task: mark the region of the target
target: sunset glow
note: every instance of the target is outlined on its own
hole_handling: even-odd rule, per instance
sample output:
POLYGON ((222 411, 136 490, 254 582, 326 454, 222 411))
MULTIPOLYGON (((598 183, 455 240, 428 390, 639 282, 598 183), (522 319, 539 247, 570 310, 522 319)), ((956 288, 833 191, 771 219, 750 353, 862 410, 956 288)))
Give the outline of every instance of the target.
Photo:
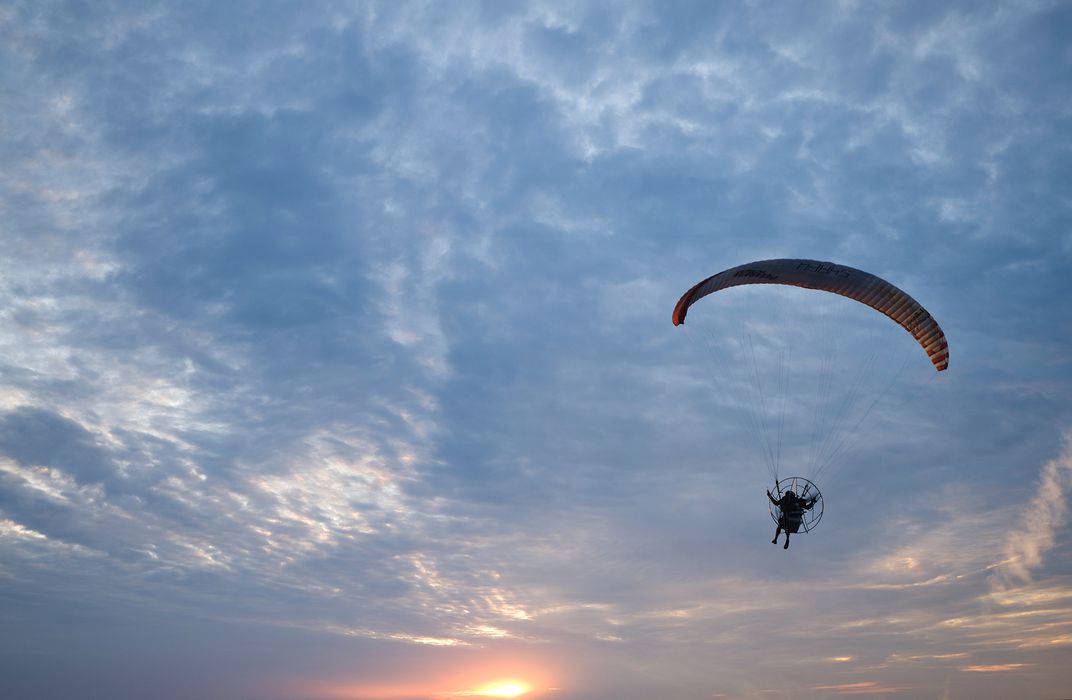
POLYGON ((475 690, 469 691, 462 691, 454 694, 460 697, 484 697, 507 698, 515 698, 529 692, 532 688, 527 684, 519 681, 510 680, 508 681, 498 681, 487 685, 475 690))
POLYGON ((369 685, 360 683, 335 685, 315 684, 303 687, 297 694, 305 697, 328 698, 335 700, 391 700, 404 698, 425 697, 437 700, 449 700, 457 698, 518 698, 532 692, 534 687, 547 688, 548 681, 537 672, 527 677, 538 680, 523 681, 516 678, 504 677, 488 682, 482 682, 465 674, 448 679, 411 683, 401 683, 369 685))

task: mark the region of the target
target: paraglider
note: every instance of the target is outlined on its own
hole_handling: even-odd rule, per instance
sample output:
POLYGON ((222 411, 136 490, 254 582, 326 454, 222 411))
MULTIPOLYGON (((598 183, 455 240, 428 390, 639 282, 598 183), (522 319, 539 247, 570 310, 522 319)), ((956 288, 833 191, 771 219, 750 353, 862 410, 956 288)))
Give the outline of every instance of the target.
MULTIPOLYGON (((683 325, 691 307, 702 298, 729 288, 746 285, 782 285, 828 292, 859 302, 886 316, 909 332, 926 354, 936 372, 944 372, 949 366, 949 348, 944 332, 928 311, 904 291, 883 279, 867 272, 835 263, 804 259, 773 259, 752 262, 727 269, 699 282, 683 294, 674 308, 672 319, 675 326, 683 325)), ((774 492, 767 490, 771 515, 776 524, 775 544, 781 532, 786 532, 784 548, 788 549, 790 533, 809 532, 818 524, 823 512, 822 494, 811 480, 798 476, 779 479, 778 468, 781 448, 779 443, 777 453, 765 436, 764 454, 775 483, 774 492)), ((753 419, 758 431, 766 425, 763 419, 753 419)), ((783 425, 778 421, 777 439, 781 441, 783 425)), ((779 375, 778 383, 789 385, 788 378, 779 375)), ((757 367, 755 389, 761 390, 757 367)), ((844 445, 842 441, 832 450, 835 455, 844 445)), ((833 459, 831 455, 823 458, 822 467, 833 459)), ((776 327, 771 333, 786 332, 778 329, 777 324, 767 324, 776 327)), ((759 365, 752 347, 753 363, 759 365)), ((836 366, 830 370, 836 374, 840 369, 836 366)))

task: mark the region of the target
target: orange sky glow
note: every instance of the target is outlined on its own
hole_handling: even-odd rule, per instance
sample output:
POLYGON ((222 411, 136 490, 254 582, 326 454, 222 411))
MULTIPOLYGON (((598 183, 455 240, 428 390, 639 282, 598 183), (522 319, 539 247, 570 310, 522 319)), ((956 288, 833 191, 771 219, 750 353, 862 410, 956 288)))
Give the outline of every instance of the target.
POLYGON ((484 668, 479 670, 457 672, 436 678, 418 679, 410 678, 402 682, 306 683, 301 686, 300 693, 303 697, 330 700, 449 700, 467 698, 535 698, 541 696, 555 685, 546 671, 514 665, 511 669, 484 668))
POLYGON ((503 680, 490 683, 473 690, 458 691, 451 694, 452 696, 461 697, 481 697, 514 698, 519 697, 530 692, 532 689, 530 685, 522 681, 514 680, 503 680))

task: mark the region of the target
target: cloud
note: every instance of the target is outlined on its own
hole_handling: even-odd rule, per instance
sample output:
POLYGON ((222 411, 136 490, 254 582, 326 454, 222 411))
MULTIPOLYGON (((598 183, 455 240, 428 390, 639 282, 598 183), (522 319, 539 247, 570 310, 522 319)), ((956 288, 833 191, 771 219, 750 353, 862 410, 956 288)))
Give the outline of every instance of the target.
POLYGON ((0 416, 0 453, 12 459, 20 465, 52 467, 65 471, 81 484, 108 483, 116 478, 116 467, 108 450, 100 445, 96 437, 76 422, 46 410, 25 406, 0 416))
POLYGON ((894 687, 886 687, 881 683, 874 681, 864 681, 860 682, 834 685, 822 685, 812 686, 816 690, 827 690, 831 691, 837 695, 859 695, 896 693, 901 692, 905 689, 894 687))
POLYGON ((1043 466, 1038 477, 1035 495, 1023 510, 1019 524, 1008 534, 1004 547, 1004 558, 991 577, 992 583, 998 591, 1031 581, 1031 572, 1042 567, 1044 556, 1055 546, 1059 532, 1066 525, 1068 512, 1068 497, 1072 489, 1072 433, 1066 433, 1060 455, 1043 466))
POLYGON ((999 673, 1013 671, 1018 671, 1031 666, 1031 664, 1015 663, 1010 664, 1001 664, 966 666, 960 670, 967 672, 990 673, 999 673))

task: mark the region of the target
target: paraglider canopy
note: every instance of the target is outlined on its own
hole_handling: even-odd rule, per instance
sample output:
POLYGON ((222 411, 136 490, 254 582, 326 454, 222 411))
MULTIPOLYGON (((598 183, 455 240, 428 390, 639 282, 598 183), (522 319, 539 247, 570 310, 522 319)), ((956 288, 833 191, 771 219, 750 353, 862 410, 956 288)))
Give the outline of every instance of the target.
POLYGON ((675 326, 683 324, 689 309, 696 301, 712 293, 734 286, 760 284, 774 284, 794 286, 830 292, 858 301, 882 313, 911 333, 927 353, 937 371, 947 370, 949 359, 948 345, 943 331, 927 310, 901 289, 874 275, 845 265, 804 259, 776 259, 751 262, 725 270, 698 283, 682 296, 675 307, 672 320, 675 326))

